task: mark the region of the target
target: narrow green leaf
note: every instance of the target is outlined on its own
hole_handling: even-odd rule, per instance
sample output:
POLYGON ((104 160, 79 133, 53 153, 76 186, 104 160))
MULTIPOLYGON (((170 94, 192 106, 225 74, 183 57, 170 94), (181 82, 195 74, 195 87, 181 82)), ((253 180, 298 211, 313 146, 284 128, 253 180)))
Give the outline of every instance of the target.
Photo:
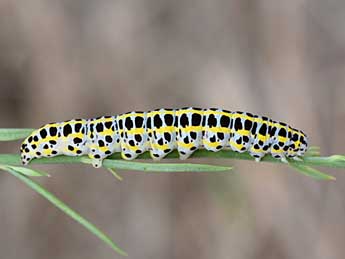
POLYGON ((107 168, 107 169, 117 180, 122 181, 123 179, 115 170, 111 168, 107 168))
POLYGON ((35 129, 28 129, 22 128, 24 129, 12 128, 1 128, 0 131, 0 141, 10 141, 15 140, 22 139, 26 137, 31 134, 34 130, 35 129))
POLYGON ((290 166, 297 170, 299 172, 303 174, 311 177, 318 180, 335 180, 335 177, 328 175, 314 168, 308 166, 297 164, 290 164, 290 166))
POLYGON ((24 167, 12 166, 7 165, 4 167, 12 169, 24 175, 33 177, 42 176, 51 176, 47 173, 36 169, 35 170, 27 167, 24 167))
POLYGON ((107 244, 114 250, 118 253, 124 256, 127 256, 127 253, 120 248, 106 235, 102 232, 94 225, 85 219, 76 212, 69 207, 59 199, 51 193, 49 192, 37 183, 26 176, 21 174, 15 170, 11 168, 7 168, 7 171, 13 175, 21 180, 31 188, 51 202, 54 205, 60 209, 65 213, 83 226, 100 239, 107 244))

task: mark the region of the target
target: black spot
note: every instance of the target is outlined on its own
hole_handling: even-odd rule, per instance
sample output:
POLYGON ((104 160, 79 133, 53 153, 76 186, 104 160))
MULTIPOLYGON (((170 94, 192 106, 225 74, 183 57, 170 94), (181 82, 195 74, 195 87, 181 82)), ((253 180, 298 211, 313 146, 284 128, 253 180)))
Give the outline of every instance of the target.
POLYGON ((208 118, 208 125, 211 129, 211 127, 216 127, 217 125, 217 121, 214 115, 215 114, 210 114, 208 118))
POLYGON ((135 151, 137 154, 141 154, 142 152, 143 151, 139 149, 135 151))
POLYGON ((77 154, 81 154, 82 152, 82 151, 78 149, 76 152, 77 154))
POLYGON ((292 138, 292 141, 297 141, 298 139, 298 135, 299 134, 295 133, 292 138))
POLYGON ((165 132, 164 135, 165 141, 166 139, 169 143, 171 140, 171 134, 167 132, 165 132))
POLYGON ((260 158, 260 156, 256 154, 254 154, 253 157, 258 158, 260 158))
POLYGON ((98 132, 102 132, 104 129, 103 124, 101 123, 97 123, 96 127, 96 131, 98 132))
POLYGON ((110 150, 106 150, 105 153, 106 155, 110 155, 111 153, 111 151, 110 150))
POLYGON ((159 156, 159 154, 154 153, 153 156, 158 158, 159 156))
POLYGON ((260 146, 257 144, 255 144, 254 147, 254 149, 260 149, 260 146))
POLYGON ((166 149, 165 148, 164 153, 168 153, 171 152, 171 149, 166 149))
POLYGON ((215 135, 210 138, 210 142, 214 143, 215 141, 216 143, 216 139, 215 135))
POLYGON ((151 117, 148 117, 146 121, 146 127, 149 129, 151 129, 151 117))
POLYGON ((100 157, 100 155, 99 154, 95 154, 94 157, 94 158, 99 159, 100 157))
POLYGON ((102 140, 98 140, 98 146, 100 147, 104 147, 105 145, 104 141, 102 140))
POLYGON ((56 152, 58 151, 54 150, 50 153, 54 155, 58 153, 56 152))
POLYGON ((72 129, 71 125, 67 124, 63 127, 63 133, 66 138, 68 135, 72 133, 72 129))
POLYGON ((135 144, 134 140, 130 139, 132 140, 128 140, 130 141, 128 142, 130 146, 135 146, 135 144))
POLYGON ((74 149, 74 147, 70 145, 68 145, 68 150, 73 151, 74 149))
POLYGON ((50 140, 49 143, 53 145, 56 145, 58 143, 54 140, 50 140))
POLYGON ((235 127, 236 132, 237 131, 242 129, 242 125, 241 120, 240 118, 236 118, 235 121, 235 126, 234 124, 235 127))
POLYGON ((267 151, 269 147, 269 145, 265 145, 263 148, 264 151, 267 151))
POLYGON ((259 131, 260 134, 264 136, 266 134, 267 130, 267 126, 264 122, 261 126, 260 130, 259 131))
POLYGON ((276 158, 280 158, 280 155, 275 155, 272 157, 276 158))
POLYGON ((249 141, 249 137, 247 136, 243 136, 243 141, 246 143, 250 142, 249 141))
POLYGON ((135 119, 135 124, 136 128, 141 128, 143 124, 144 119, 140 116, 136 116, 135 119))
POLYGON ((165 114, 164 116, 164 120, 167 126, 172 126, 174 121, 174 119, 173 115, 169 114, 165 114))
POLYGON ((111 143, 113 140, 114 139, 110 136, 108 134, 105 138, 106 142, 111 143))
POLYGON ((200 126, 201 121, 202 117, 200 114, 195 113, 193 114, 192 115, 192 126, 200 126))
POLYGON ((163 138, 161 138, 156 142, 160 145, 163 145, 164 143, 163 138))
POLYGON ((186 114, 182 114, 180 118, 180 124, 182 128, 183 126, 183 128, 187 126, 188 126, 188 118, 186 114))
POLYGON ((270 136, 273 137, 275 134, 277 128, 276 127, 272 127, 270 132, 270 136))
POLYGON ((264 144, 262 140, 259 140, 258 143, 261 147, 263 144, 264 144))
POLYGON ((28 139, 28 142, 31 143, 32 141, 32 137, 31 135, 28 139))
POLYGON ((179 151, 180 154, 184 155, 187 154, 183 151, 179 151))
POLYGON ((154 125, 158 130, 160 127, 162 127, 163 123, 159 115, 160 114, 156 114, 153 119, 154 125))
POLYGON ((242 138, 241 137, 237 139, 236 142, 237 144, 241 144, 242 142, 242 138))
POLYGON ((43 149, 48 149, 49 148, 48 144, 45 144, 43 147, 43 149))
POLYGON ((189 139, 188 136, 186 136, 183 141, 184 141, 185 144, 188 144, 189 143, 189 139))
POLYGON ((279 146, 276 144, 274 145, 273 146, 274 151, 275 150, 279 150, 279 146))
POLYGON ((108 121, 104 123, 104 126, 108 129, 110 129, 112 126, 112 121, 108 121))
POLYGON ((206 125, 206 118, 205 114, 202 118, 202 127, 205 127, 206 125))
POLYGON ((255 122, 254 121, 253 126, 251 130, 251 134, 254 135, 256 134, 257 126, 257 122, 255 122))
POLYGON ((190 134, 191 138, 195 140, 197 137, 197 133, 192 131, 191 133, 190 131, 190 134))
POLYGON ((55 127, 50 127, 49 130, 50 136, 56 136, 57 132, 57 128, 55 127))
POLYGON ((119 121, 119 127, 122 131, 123 127, 123 121, 121 118, 119 121))
POLYGON ((27 153, 30 152, 29 148, 25 148, 25 152, 27 153))
POLYGON ((281 128, 278 134, 278 135, 282 137, 286 137, 286 132, 285 128, 281 128))
POLYGON ((289 149, 289 146, 284 146, 283 150, 286 151, 289 149))
POLYGON ((220 132, 219 133, 218 131, 217 136, 220 140, 223 140, 224 138, 224 133, 220 132))
POLYGON ((285 146, 284 145, 284 142, 281 142, 281 141, 277 144, 281 147, 285 146))
POLYGON ((246 121, 245 119, 244 127, 246 130, 250 130, 252 126, 253 122, 252 124, 252 121, 247 119, 246 121))
POLYGON ((133 122, 131 118, 129 117, 128 116, 125 120, 125 127, 129 130, 131 130, 133 127, 133 122))
POLYGON ((39 140, 37 136, 34 136, 33 139, 36 143, 38 140, 39 140))
POLYGON ((222 127, 228 128, 230 123, 230 118, 228 116, 222 115, 220 121, 221 128, 222 127))
POLYGON ((76 123, 75 126, 75 132, 79 132, 82 126, 82 124, 80 123, 76 123))
POLYGON ((77 144, 82 143, 83 140, 81 138, 77 137, 76 136, 73 140, 74 143, 77 144))
POLYGON ((174 122, 174 127, 177 128, 178 127, 179 117, 175 117, 174 122))
POLYGON ((195 146, 193 146, 189 149, 192 151, 196 150, 198 148, 195 146))
POLYGON ((142 140, 142 138, 140 134, 135 134, 135 136, 134 137, 137 142, 141 142, 142 140))
POLYGON ((31 149, 36 149, 38 147, 34 144, 30 146, 33 148, 31 149))
POLYGON ((40 129, 40 134, 43 139, 47 136, 47 132, 46 129, 42 129, 41 131, 40 129))
POLYGON ((241 150, 241 151, 245 151, 246 149, 246 147, 242 147, 241 150))

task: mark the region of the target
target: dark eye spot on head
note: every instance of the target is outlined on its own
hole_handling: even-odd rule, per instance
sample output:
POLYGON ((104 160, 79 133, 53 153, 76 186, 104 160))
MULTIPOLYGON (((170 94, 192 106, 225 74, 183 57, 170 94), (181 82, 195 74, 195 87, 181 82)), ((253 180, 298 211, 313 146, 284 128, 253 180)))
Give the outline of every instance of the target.
POLYGON ((67 124, 63 127, 63 133, 66 138, 68 135, 72 133, 72 129, 71 125, 67 124))

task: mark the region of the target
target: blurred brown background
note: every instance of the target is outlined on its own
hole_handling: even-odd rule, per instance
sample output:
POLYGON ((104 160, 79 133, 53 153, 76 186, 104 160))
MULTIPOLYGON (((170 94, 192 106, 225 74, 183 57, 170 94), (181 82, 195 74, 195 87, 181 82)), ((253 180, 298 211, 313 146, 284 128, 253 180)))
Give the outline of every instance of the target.
MULTIPOLYGON (((344 153, 345 109, 345 2, 340 0, 322 1, 272 1, 227 0, 177 1, 132 0, 120 1, 105 0, 95 1, 22 1, 0 0, 0 127, 37 127, 51 121, 60 121, 77 117, 88 117, 164 107, 201 106, 250 111, 284 121, 307 132, 311 143, 322 147, 322 154, 344 153)), ((198 162, 235 165, 234 173, 214 174, 147 174, 135 172, 123 173, 124 182, 116 181, 109 173, 86 166, 40 166, 54 177, 39 180, 42 184, 107 233, 135 259, 216 258, 260 258, 265 259, 284 258, 345 258, 345 172, 326 170, 337 176, 337 182, 317 182, 279 165, 235 161, 203 160, 198 162)), ((0 258, 23 258, 32 259, 59 258, 119 258, 112 250, 37 194, 9 175, 1 173, 0 181, 0 258)), ((0 153, 18 152, 19 142, 13 143, 1 143, 0 153)))

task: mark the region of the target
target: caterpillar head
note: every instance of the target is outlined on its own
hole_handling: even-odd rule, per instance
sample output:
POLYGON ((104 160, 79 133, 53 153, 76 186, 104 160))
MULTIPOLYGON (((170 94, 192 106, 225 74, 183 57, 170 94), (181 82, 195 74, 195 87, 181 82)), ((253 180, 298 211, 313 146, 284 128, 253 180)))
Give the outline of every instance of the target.
POLYGON ((34 136, 33 134, 32 134, 23 141, 20 149, 21 155, 21 160, 23 165, 28 165, 31 160, 36 157, 37 157, 35 154, 35 144, 32 144, 34 136))

